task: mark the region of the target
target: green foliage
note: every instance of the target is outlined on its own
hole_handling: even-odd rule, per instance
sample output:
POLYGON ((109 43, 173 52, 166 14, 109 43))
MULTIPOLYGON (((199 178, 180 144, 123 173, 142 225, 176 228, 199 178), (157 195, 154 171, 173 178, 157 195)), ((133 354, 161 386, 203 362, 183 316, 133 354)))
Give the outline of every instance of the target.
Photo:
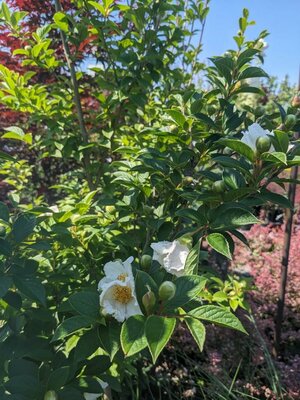
MULTIPOLYGON (((60 399, 82 399, 84 393, 103 393, 99 380, 106 381, 114 392, 125 390, 124 377, 134 372, 137 358, 147 358, 155 362, 171 338, 177 323, 185 322, 201 352, 205 341, 205 323, 213 323, 245 333, 245 329, 234 313, 238 307, 248 309, 244 296, 250 284, 229 277, 224 282, 212 274, 204 273, 201 262, 206 255, 203 243, 230 259, 234 254, 234 237, 248 244, 240 229, 259 222, 254 213, 254 206, 271 202, 289 208, 287 197, 270 192, 269 182, 286 183, 281 173, 292 165, 300 165, 299 144, 292 139, 292 130, 299 126, 299 114, 294 107, 280 107, 274 112, 257 110, 240 102, 245 92, 261 96, 262 90, 252 86, 252 78, 266 78, 267 74, 254 63, 263 58, 260 44, 266 33, 251 41, 246 40, 245 31, 252 24, 245 9, 239 23, 239 34, 234 38, 238 48, 211 60, 211 66, 205 67, 197 59, 202 44, 193 45, 197 25, 203 30, 209 7, 209 1, 135 1, 133 7, 111 1, 72 2, 72 12, 56 11, 52 23, 25 35, 28 44, 12 53, 28 70, 23 74, 0 65, 0 103, 23 116, 18 125, 6 128, 1 140, 35 152, 36 157, 31 164, 17 154, 0 153, 1 173, 9 187, 8 197, 0 203, 0 375, 1 379, 0 396, 6 391, 16 398, 35 400, 55 394, 60 399), (271 150, 261 153, 241 140, 254 122, 273 132, 271 150), (66 163, 68 170, 57 172, 44 192, 36 184, 36 176, 45 178, 41 165, 49 159, 66 163), (132 255, 133 279, 127 271, 97 289, 98 282, 107 279, 114 267, 108 262, 125 259, 132 255), (127 298, 133 299, 141 312, 119 321, 105 302, 110 300, 110 306, 131 310, 127 298), (65 61, 56 50, 61 31, 72 49, 72 60, 65 61), (88 54, 83 48, 91 42, 96 65, 87 71, 88 54), (210 88, 206 91, 195 81, 201 71, 210 88), (53 79, 42 83, 36 78, 37 70, 49 74, 53 79), (184 261, 164 242, 184 248, 184 261), (158 289, 167 282, 174 296, 162 296, 158 289), (150 244, 163 242, 164 253, 157 256, 150 244), (70 82, 68 68, 76 64, 76 77, 70 82), (111 288, 111 298, 103 300, 103 293, 111 288), (296 118, 288 117, 288 126, 280 127, 289 114, 296 118), (83 108, 73 106, 75 96, 83 108), (145 297, 151 292, 151 308, 145 297)), ((1 25, 19 39, 24 34, 22 20, 30 16, 10 10, 3 1, 1 7, 1 25)))

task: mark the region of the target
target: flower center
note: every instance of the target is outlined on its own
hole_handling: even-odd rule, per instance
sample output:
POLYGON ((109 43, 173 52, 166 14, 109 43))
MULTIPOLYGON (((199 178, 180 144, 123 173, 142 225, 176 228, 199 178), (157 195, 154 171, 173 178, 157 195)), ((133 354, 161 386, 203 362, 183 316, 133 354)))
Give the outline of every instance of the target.
POLYGON ((113 289, 113 296, 115 300, 123 304, 127 304, 132 298, 132 291, 130 287, 126 286, 115 285, 113 289))
POLYGON ((121 281, 125 282, 126 278, 128 275, 125 273, 118 275, 117 280, 121 280, 121 281))

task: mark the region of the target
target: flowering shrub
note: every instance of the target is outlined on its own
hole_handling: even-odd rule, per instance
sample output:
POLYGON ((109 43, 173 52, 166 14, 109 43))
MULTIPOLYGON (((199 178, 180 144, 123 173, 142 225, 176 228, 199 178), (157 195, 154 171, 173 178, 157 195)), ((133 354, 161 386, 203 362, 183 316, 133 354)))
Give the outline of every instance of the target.
MULTIPOLYGON (((262 93, 260 88, 249 85, 249 78, 266 78, 267 74, 252 62, 261 58, 263 32, 253 41, 246 41, 245 30, 250 24, 248 11, 244 9, 236 42, 237 49, 211 59, 212 65, 204 70, 211 87, 206 91, 195 86, 192 78, 203 66, 196 60, 199 50, 192 46, 195 20, 204 28, 209 2, 135 2, 133 7, 115 2, 75 1, 73 12, 65 12, 60 1, 56 0, 56 12, 51 23, 28 34, 28 48, 14 50, 21 64, 32 69, 23 74, 0 65, 0 92, 2 105, 29 117, 23 125, 7 127, 4 134, 5 139, 33 146, 41 158, 51 156, 75 162, 73 169, 59 178, 52 188, 58 201, 50 205, 43 196, 28 202, 13 189, 0 205, 0 281, 1 313, 0 374, 3 382, 0 393, 3 398, 80 400, 95 398, 105 392, 108 397, 119 398, 126 388, 126 377, 136 374, 134 361, 141 356, 155 364, 179 323, 185 323, 201 352, 206 338, 206 323, 219 325, 246 334, 246 330, 235 312, 239 307, 248 308, 243 298, 248 285, 229 277, 224 283, 212 273, 203 272, 202 263, 207 254, 202 247, 202 242, 229 259, 234 255, 235 239, 248 243, 240 227, 260 223, 254 214, 254 207, 269 202, 291 207, 286 196, 268 190, 271 182, 283 184, 282 171, 300 163, 299 144, 293 140, 292 127, 299 127, 297 107, 279 108, 280 112, 257 116, 250 107, 245 111, 234 105, 241 93, 262 93), (81 64, 69 47, 85 41, 88 37, 95 39, 94 53, 97 63, 93 75, 75 69, 74 64, 81 64), (34 79, 36 66, 49 72, 68 69, 62 78, 47 84, 34 79), (80 95, 88 92, 97 105, 92 119, 83 112, 80 95), (66 62, 52 50, 59 34, 62 41, 66 62), (175 68, 180 59, 184 69, 175 68)), ((21 39, 27 14, 12 10, 2 1, 0 17, 2 26, 21 39)), ((10 154, 0 152, 1 162, 18 163, 10 154)), ((6 180, 9 181, 9 168, 6 164, 6 180)), ((17 188, 20 193, 27 188, 21 185, 17 188)), ((19 180, 10 181, 15 188, 19 180)))

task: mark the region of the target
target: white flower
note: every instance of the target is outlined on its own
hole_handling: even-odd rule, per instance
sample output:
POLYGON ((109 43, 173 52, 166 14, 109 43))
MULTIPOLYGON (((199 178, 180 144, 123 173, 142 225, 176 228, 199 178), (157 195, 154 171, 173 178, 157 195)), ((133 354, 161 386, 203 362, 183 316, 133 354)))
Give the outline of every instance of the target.
MULTIPOLYGON (((256 142, 259 136, 260 137, 268 137, 268 134, 269 135, 273 136, 273 132, 271 132, 268 130, 263 129, 258 123, 253 123, 253 124, 249 126, 247 131, 243 132, 243 136, 241 140, 242 142, 246 144, 250 147, 255 151, 256 149, 256 142)), ((275 151, 274 146, 273 148, 272 144, 269 151, 271 152, 275 151)))
POLYGON ((172 242, 164 241, 151 244, 151 247, 154 251, 153 256, 153 260, 157 261, 164 267, 166 271, 177 276, 180 276, 184 274, 184 268, 187 257, 189 252, 189 248, 185 245, 180 243, 180 242, 176 240, 172 242))
MULTIPOLYGON (((98 400, 101 395, 100 393, 88 393, 86 391, 83 395, 85 400, 98 400)), ((98 377, 97 380, 100 385, 104 391, 108 386, 108 384, 100 379, 98 377)))
POLYGON ((121 322, 133 315, 142 314, 135 293, 135 285, 132 270, 131 262, 133 261, 133 256, 124 261, 115 261, 107 263, 104 267, 105 277, 101 279, 98 285, 98 289, 101 291, 100 298, 100 304, 103 308, 104 312, 111 315, 120 322, 121 322))

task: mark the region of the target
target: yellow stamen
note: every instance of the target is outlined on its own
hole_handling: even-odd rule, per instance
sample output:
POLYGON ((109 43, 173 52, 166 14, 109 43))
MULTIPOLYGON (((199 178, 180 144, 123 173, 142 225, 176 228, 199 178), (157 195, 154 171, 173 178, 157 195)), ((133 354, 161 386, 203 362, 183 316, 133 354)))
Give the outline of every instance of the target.
POLYGON ((117 280, 121 280, 121 281, 125 282, 126 278, 128 275, 125 273, 118 275, 117 280))
POLYGON ((123 304, 127 304, 132 298, 132 291, 130 287, 126 286, 115 285, 113 289, 113 296, 115 300, 123 304))

